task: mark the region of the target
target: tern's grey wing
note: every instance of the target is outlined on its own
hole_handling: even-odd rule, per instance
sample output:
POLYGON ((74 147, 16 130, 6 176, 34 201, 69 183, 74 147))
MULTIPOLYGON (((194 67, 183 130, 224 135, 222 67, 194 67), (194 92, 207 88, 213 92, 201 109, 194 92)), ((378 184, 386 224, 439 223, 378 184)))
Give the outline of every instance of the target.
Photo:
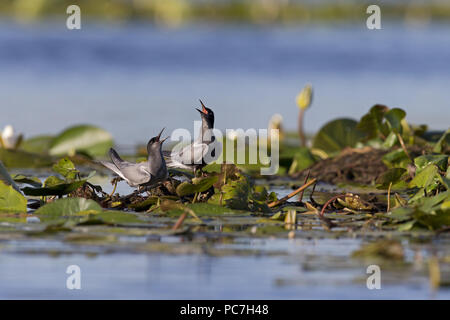
POLYGON ((117 168, 115 164, 105 161, 99 161, 101 164, 115 173, 120 177, 123 179, 125 179, 124 175, 123 175, 119 169, 120 168, 117 168))
POLYGON ((109 154, 113 163, 106 162, 104 165, 116 173, 126 181, 131 186, 138 186, 150 182, 152 176, 149 171, 148 164, 147 162, 141 163, 133 163, 123 160, 113 148, 110 148, 109 154))
POLYGON ((183 148, 180 152, 176 152, 171 154, 171 160, 187 165, 201 164, 203 158, 206 154, 208 150, 207 144, 195 142, 183 148))
POLYGON ((148 162, 138 163, 137 164, 123 161, 120 165, 119 169, 122 174, 127 182, 132 186, 136 186, 149 183, 152 179, 152 175, 149 171, 148 162))

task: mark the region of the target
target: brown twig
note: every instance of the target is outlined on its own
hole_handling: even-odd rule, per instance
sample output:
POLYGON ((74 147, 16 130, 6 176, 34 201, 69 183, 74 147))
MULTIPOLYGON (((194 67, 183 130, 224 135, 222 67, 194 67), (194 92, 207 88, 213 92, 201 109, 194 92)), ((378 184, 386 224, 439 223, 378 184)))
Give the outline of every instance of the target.
POLYGON ((293 197, 297 194, 304 190, 311 185, 315 183, 316 183, 317 179, 314 178, 299 188, 289 194, 281 199, 270 203, 268 205, 269 208, 272 208, 279 205, 283 203, 289 199, 293 197))
POLYGON ((385 212, 389 212, 390 210, 390 198, 392 183, 391 181, 388 188, 387 201, 387 211, 385 212))
MULTIPOLYGON (((306 184, 309 178, 311 170, 308 170, 308 172, 304 180, 304 183, 302 184, 306 184)), ((303 189, 299 195, 298 201, 301 202, 302 202, 302 199, 304 194, 304 190, 303 189)))
POLYGON ((200 222, 203 222, 195 213, 193 210, 187 207, 186 207, 183 209, 184 211, 180 217, 172 228, 172 230, 176 230, 177 229, 181 226, 188 214, 194 217, 194 219, 200 222))
POLYGON ((300 145, 303 147, 306 146, 306 138, 304 132, 303 125, 303 121, 305 109, 300 109, 299 113, 298 122, 298 132, 300 141, 300 145))
POLYGON ((182 224, 187 216, 187 213, 185 212, 183 212, 175 224, 172 228, 172 230, 177 230, 182 224))
POLYGON ((403 150, 410 161, 412 164, 413 162, 413 161, 408 151, 407 150, 403 139, 399 133, 396 133, 398 139, 403 150))

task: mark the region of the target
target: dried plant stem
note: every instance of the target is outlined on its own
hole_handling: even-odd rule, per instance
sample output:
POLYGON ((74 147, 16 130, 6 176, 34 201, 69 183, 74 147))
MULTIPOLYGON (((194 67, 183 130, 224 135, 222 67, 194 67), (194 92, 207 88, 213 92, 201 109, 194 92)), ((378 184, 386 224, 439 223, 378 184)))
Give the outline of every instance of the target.
POLYGON ((303 121, 305 110, 306 109, 300 109, 299 113, 298 122, 298 132, 300 140, 300 145, 304 147, 305 145, 306 147, 306 138, 304 132, 303 121))
POLYGON ((293 197, 297 194, 304 190, 308 187, 315 183, 316 183, 317 179, 313 179, 311 180, 299 188, 289 194, 281 199, 270 203, 268 205, 269 208, 272 208, 279 205, 283 203, 289 199, 293 197))
POLYGON ((390 198, 392 183, 391 181, 388 188, 387 201, 387 212, 391 211, 390 210, 390 198))
MULTIPOLYGON (((303 184, 306 184, 309 178, 311 170, 308 170, 308 172, 304 180, 303 184)), ((302 202, 303 197, 304 193, 304 191, 303 189, 299 195, 298 201, 301 202, 302 202)))
POLYGON ((185 212, 183 212, 175 224, 172 228, 172 230, 177 230, 182 224, 187 216, 187 213, 185 212))
POLYGON ((116 190, 118 182, 116 180, 112 191, 110 195, 109 196, 110 199, 114 194, 116 190))
POLYGON ((411 157, 410 156, 408 151, 407 150, 403 139, 399 133, 396 133, 398 139, 403 150, 410 161, 411 162, 413 162, 411 157))

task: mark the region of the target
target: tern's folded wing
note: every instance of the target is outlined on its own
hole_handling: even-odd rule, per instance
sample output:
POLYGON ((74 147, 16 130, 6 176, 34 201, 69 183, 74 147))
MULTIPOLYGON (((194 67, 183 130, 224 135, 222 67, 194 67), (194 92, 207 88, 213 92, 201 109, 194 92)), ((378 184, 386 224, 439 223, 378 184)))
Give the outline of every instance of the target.
POLYGON ((149 183, 152 177, 151 173, 149 171, 147 163, 139 163, 135 164, 127 162, 121 163, 121 167, 119 168, 121 172, 125 178, 129 183, 131 185, 135 186, 144 184, 149 183))
POLYGON ((201 143, 193 143, 183 148, 180 152, 176 153, 172 153, 171 156, 172 161, 176 161, 185 165, 189 165, 202 164, 202 160, 206 154, 208 150, 208 145, 201 143))

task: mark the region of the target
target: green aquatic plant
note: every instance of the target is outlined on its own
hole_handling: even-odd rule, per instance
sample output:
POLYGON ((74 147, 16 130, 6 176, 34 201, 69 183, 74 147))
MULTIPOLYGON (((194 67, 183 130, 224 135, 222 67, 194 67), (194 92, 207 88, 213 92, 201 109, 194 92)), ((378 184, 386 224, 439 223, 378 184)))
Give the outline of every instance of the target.
POLYGON ((19 213, 23 213, 27 211, 27 199, 11 185, 7 185, 2 181, 0 181, 0 212, 19 213))
POLYGON ((304 131, 304 116, 305 112, 310 106, 312 102, 313 96, 313 90, 312 85, 308 84, 301 90, 301 92, 297 95, 296 100, 297 106, 299 107, 298 126, 298 132, 302 148, 306 146, 306 137, 304 131))
POLYGON ((330 121, 322 127, 314 137, 312 147, 323 151, 330 156, 337 154, 338 152, 347 147, 355 147, 357 143, 363 139, 364 135, 357 127, 358 123, 352 119, 343 118, 330 121))
POLYGON ((54 176, 49 176, 40 187, 38 186, 34 177, 31 184, 29 180, 22 180, 22 182, 33 185, 32 187, 25 187, 21 190, 28 196, 62 196, 70 194, 87 183, 87 181, 95 175, 96 171, 91 171, 88 176, 81 178, 80 173, 75 167, 72 161, 67 158, 63 158, 53 165, 53 171, 61 176, 61 178, 54 176))
POLYGON ((53 139, 50 145, 49 154, 58 156, 65 155, 73 155, 78 152, 92 156, 104 156, 113 145, 113 140, 110 133, 100 128, 89 125, 78 125, 65 130, 53 139))

